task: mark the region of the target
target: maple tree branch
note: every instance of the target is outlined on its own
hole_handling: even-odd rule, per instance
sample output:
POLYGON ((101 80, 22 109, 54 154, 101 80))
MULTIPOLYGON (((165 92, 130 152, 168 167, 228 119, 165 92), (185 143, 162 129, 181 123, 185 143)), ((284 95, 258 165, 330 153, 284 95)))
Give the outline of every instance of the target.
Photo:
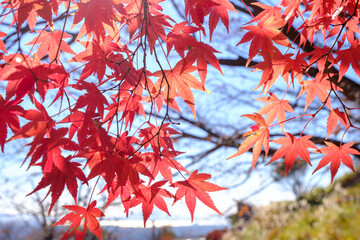
MULTIPOLYGON (((346 97, 348 100, 353 101, 357 103, 357 105, 360 105, 360 95, 358 89, 360 89, 360 85, 356 82, 345 76, 344 76, 340 82, 337 81, 337 77, 333 77, 331 78, 331 82, 333 83, 342 89, 343 89, 343 93, 346 97)), ((247 59, 239 55, 237 59, 223 58, 219 59, 220 64, 223 65, 237 67, 245 67, 247 60, 247 59)), ((308 72, 310 76, 315 77, 318 72, 318 71, 315 67, 311 67, 308 72)), ((332 73, 338 73, 338 71, 333 67, 332 67, 328 70, 332 73)), ((248 66, 252 66, 259 63, 257 62, 252 60, 248 66)))
POLYGON ((55 57, 52 61, 51 63, 55 61, 56 64, 58 61, 57 59, 59 55, 61 46, 63 40, 64 32, 65 34, 65 29, 68 17, 69 15, 70 5, 69 3, 65 13, 64 22, 62 30, 60 39, 58 47, 56 52, 55 57))
MULTIPOLYGON (((206 123, 199 121, 195 121, 190 119, 183 115, 179 115, 177 119, 179 121, 183 121, 192 125, 193 126, 198 128, 207 133, 207 136, 203 137, 194 134, 189 132, 183 132, 179 138, 189 138, 209 142, 216 144, 216 149, 214 149, 208 153, 209 154, 220 147, 226 147, 239 148, 241 141, 243 133, 244 134, 243 130, 239 130, 235 135, 229 136, 222 135, 219 133, 213 131, 211 125, 207 125, 206 123)), ((312 136, 311 140, 316 144, 324 146, 324 138, 317 136, 312 136)), ((335 144, 340 146, 340 141, 333 139, 328 139, 327 141, 335 144)), ((277 149, 275 148, 270 148, 268 156, 272 156, 277 149)), ((271 134, 270 137, 279 137, 283 136, 283 134, 271 134)), ((356 150, 360 151, 360 143, 353 146, 356 150)), ((201 154, 201 157, 205 157, 207 154, 201 154)), ((264 151, 262 151, 262 155, 266 155, 264 151)), ((294 133, 294 135, 299 135, 300 133, 294 133)), ((305 136, 310 134, 304 133, 305 136)), ((252 148, 249 149, 252 151, 252 148)))
MULTIPOLYGON (((343 89, 343 93, 349 101, 353 101, 360 105, 360 95, 356 89, 360 89, 360 84, 357 82, 345 76, 344 76, 342 80, 338 82, 336 77, 332 77, 331 80, 335 85, 343 89)), ((283 34, 289 39, 296 44, 306 52, 310 52, 316 49, 307 40, 305 44, 299 45, 300 41, 300 34, 294 26, 290 26, 287 31, 282 31, 283 34)), ((247 59, 243 58, 242 56, 238 56, 238 59, 219 59, 220 64, 230 66, 246 66, 247 59)), ((256 5, 251 4, 252 0, 243 0, 243 2, 252 8, 252 12, 255 16, 262 12, 262 9, 256 5)), ((249 14, 248 11, 239 5, 232 1, 232 2, 236 9, 246 14, 249 14)), ((315 77, 318 72, 317 68, 312 67, 308 72, 311 76, 315 77)), ((338 74, 338 70, 333 66, 328 70, 332 73, 338 74)), ((259 62, 251 61, 250 65, 254 65, 259 62)), ((284 27, 287 28, 287 26, 284 27)))
MULTIPOLYGON (((284 29, 288 29, 286 31, 282 31, 283 34, 288 37, 291 41, 295 43, 299 46, 300 40, 299 35, 300 37, 300 34, 296 29, 295 27, 286 25, 284 28, 284 29)), ((250 3, 254 2, 251 0, 243 0, 244 3, 252 8, 252 12, 254 16, 258 15, 259 14, 263 11, 263 9, 256 5, 250 3)), ((301 46, 300 47, 306 52, 310 52, 314 50, 314 46, 313 48, 309 41, 305 41, 307 42, 301 46)), ((245 9, 239 5, 237 5, 233 0, 232 3, 236 9, 240 11, 249 15, 249 12, 245 9)))

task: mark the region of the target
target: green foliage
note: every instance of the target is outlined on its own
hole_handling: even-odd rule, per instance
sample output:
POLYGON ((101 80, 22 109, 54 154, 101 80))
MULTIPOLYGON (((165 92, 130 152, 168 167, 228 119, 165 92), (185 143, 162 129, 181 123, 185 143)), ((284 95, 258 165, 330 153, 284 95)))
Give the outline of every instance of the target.
POLYGON ((228 217, 232 225, 235 225, 239 219, 238 214, 233 214, 229 216, 228 217))
POLYGON ((358 227, 360 223, 359 217, 360 215, 360 204, 346 203, 328 209, 322 206, 311 208, 305 211, 301 211, 296 221, 291 223, 278 231, 271 239, 287 239, 338 239, 358 239, 358 227))
POLYGON ((300 201, 278 202, 272 203, 265 207, 258 208, 255 212, 253 218, 247 223, 239 222, 234 227, 240 229, 225 236, 226 240, 240 239, 244 240, 251 239, 288 240, 312 239, 317 240, 345 239, 347 240, 358 239, 358 233, 360 222, 360 185, 358 181, 353 181, 358 178, 357 174, 352 173, 345 176, 329 187, 323 188, 316 188, 304 195, 300 201), (346 189, 344 186, 350 186, 346 189))
POLYGON ((301 197, 301 199, 305 199, 307 202, 309 204, 313 206, 314 205, 319 205, 323 203, 323 199, 331 193, 333 189, 333 185, 330 186, 326 188, 319 187, 315 188, 309 192, 305 194, 301 197))

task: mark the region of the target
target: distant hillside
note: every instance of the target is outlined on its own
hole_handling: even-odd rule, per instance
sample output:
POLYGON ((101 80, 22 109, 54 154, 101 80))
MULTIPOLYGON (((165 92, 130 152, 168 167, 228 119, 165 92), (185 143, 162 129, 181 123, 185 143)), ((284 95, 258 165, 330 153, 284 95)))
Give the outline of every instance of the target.
POLYGON ((297 201, 277 202, 272 203, 267 206, 256 208, 250 220, 246 222, 241 219, 235 223, 233 229, 223 236, 223 240, 265 240, 301 240, 305 239, 334 240, 358 240, 360 229, 360 174, 358 173, 345 175, 345 176, 326 188, 318 188, 314 189, 297 201))
MULTIPOLYGON (((205 239, 204 236, 213 231, 228 228, 230 226, 220 223, 216 225, 195 224, 183 226, 165 226, 153 228, 149 227, 148 228, 138 227, 122 227, 114 225, 107 225, 102 227, 103 240, 143 240, 166 239, 205 239), (161 238, 161 236, 168 232, 171 237, 165 238, 161 238)), ((60 240, 67 228, 68 227, 56 227, 52 238, 42 235, 41 228, 30 216, 23 216, 19 215, 15 216, 0 215, 0 240, 60 240), (24 218, 26 218, 24 222, 24 218)), ((86 240, 95 240, 99 239, 89 232, 89 233, 85 239, 86 240)))

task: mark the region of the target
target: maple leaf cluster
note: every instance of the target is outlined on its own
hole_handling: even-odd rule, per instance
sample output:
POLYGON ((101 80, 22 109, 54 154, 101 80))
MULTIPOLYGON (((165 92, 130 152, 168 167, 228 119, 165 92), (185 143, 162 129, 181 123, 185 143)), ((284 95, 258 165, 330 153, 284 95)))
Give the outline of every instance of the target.
MULTIPOLYGON (((74 200, 74 205, 63 206, 71 211, 54 225, 71 224, 64 237, 83 238, 87 228, 101 239, 101 229, 97 218, 104 216, 91 193, 88 206, 78 206, 78 184, 86 185, 92 180, 104 186, 100 194, 108 194, 106 207, 119 198, 127 216, 131 208, 141 205, 145 225, 155 206, 169 215, 168 203, 184 199, 193 220, 197 199, 220 214, 208 193, 225 189, 207 181, 211 176, 196 170, 190 173, 175 158, 182 153, 175 149, 173 138, 181 133, 173 129, 169 109, 180 112, 183 102, 196 117, 193 89, 206 92, 205 84, 209 65, 222 74, 216 49, 209 44, 220 21, 229 32, 229 12, 237 12, 229 0, 184 0, 184 15, 187 21, 177 22, 162 7, 171 0, 17 0, 2 2, 1 24, 7 26, 0 33, 0 80, 5 89, 0 91, 0 148, 4 153, 7 143, 19 139, 29 139, 25 162, 29 168, 38 167, 42 172, 42 178, 30 195, 42 189, 49 189, 46 196, 51 195, 50 212, 66 188, 74 200), (16 44, 8 43, 16 35, 16 44), (173 178, 179 172, 180 180, 173 178)), ((359 0, 281 0, 275 7, 254 2, 263 10, 241 29, 246 32, 237 45, 249 46, 248 66, 255 58, 261 62, 250 67, 262 73, 258 87, 265 96, 255 99, 267 104, 256 113, 242 115, 256 123, 244 135, 244 139, 237 152, 228 158, 237 157, 253 149, 252 169, 255 168, 262 153, 267 158, 271 144, 280 146, 271 157, 269 164, 284 157, 286 176, 298 157, 312 166, 311 154, 324 154, 314 172, 330 164, 332 182, 341 163, 355 171, 351 155, 360 155, 353 142, 343 143, 350 128, 360 130, 348 117, 357 109, 349 107, 341 97, 341 83, 350 66, 356 75, 360 76, 359 18, 360 14, 359 0), (341 141, 337 144, 327 141, 319 148, 304 131, 323 111, 328 111, 326 139, 336 131, 338 123, 344 129, 341 141), (299 89, 297 98, 304 99, 304 114, 296 115, 292 104, 285 98, 290 88, 299 89), (290 133, 287 123, 300 118, 308 119, 301 133, 290 133), (300 22, 295 44, 285 34, 295 21, 300 22), (274 83, 286 84, 287 89, 282 96, 276 96, 272 91, 274 83), (277 125, 284 135, 276 139, 270 139, 270 133, 277 125), (315 69, 316 75, 308 74, 315 69), (333 95, 336 101, 329 101, 333 95)))
POLYGON ((51 198, 49 213, 67 188, 74 201, 74 205, 63 206, 71 211, 54 225, 71 224, 63 239, 76 235, 76 239, 84 238, 87 228, 102 240, 98 218, 104 215, 90 195, 88 206, 78 206, 78 184, 87 185, 90 180, 96 179, 96 186, 102 178, 104 187, 102 193, 108 195, 107 207, 116 199, 120 199, 127 215, 131 208, 141 204, 145 225, 155 206, 169 215, 168 200, 175 202, 184 198, 193 220, 197 198, 214 211, 219 212, 208 193, 225 189, 206 181, 212 176, 196 171, 190 173, 175 159, 180 153, 174 149, 173 136, 179 134, 170 124, 169 107, 180 113, 179 101, 185 102, 195 116, 193 89, 207 92, 205 85, 208 63, 221 72, 220 64, 215 54, 219 52, 201 39, 201 35, 211 37, 220 20, 229 30, 229 11, 236 11, 227 0, 185 1, 185 13, 187 21, 177 23, 164 11, 161 4, 166 0, 17 0, 1 2, 3 11, 1 23, 9 23, 12 33, 0 32, 1 69, 0 78, 5 90, 0 93, 0 146, 3 153, 8 142, 18 139, 29 139, 28 150, 24 163, 31 167, 39 167, 42 172, 42 179, 29 195, 46 188, 51 198), (16 34, 19 44, 8 45, 11 34, 16 34), (178 59, 174 65, 168 60, 170 54, 178 59), (180 173, 181 179, 177 181, 173 178, 174 173, 180 173), (206 16, 209 20, 209 30, 205 29, 206 16), (161 111, 166 111, 162 119, 157 114, 161 111))
POLYGON ((262 71, 262 76, 256 89, 260 88, 262 93, 270 96, 262 97, 255 99, 267 104, 256 113, 242 115, 257 123, 242 136, 246 137, 236 153, 227 159, 239 156, 252 149, 253 154, 252 169, 255 167, 261 154, 268 155, 270 142, 280 145, 267 164, 269 164, 284 157, 286 176, 297 159, 302 159, 311 166, 310 152, 324 154, 313 173, 330 164, 331 176, 332 183, 341 163, 355 171, 351 155, 360 155, 359 151, 353 147, 355 142, 342 143, 349 129, 360 130, 356 125, 350 121, 349 116, 359 108, 350 108, 341 96, 342 90, 339 86, 350 66, 350 64, 356 75, 360 77, 359 58, 359 41, 357 37, 360 32, 359 25, 360 9, 358 0, 334 0, 330 1, 318 0, 299 0, 295 1, 281 0, 275 7, 259 3, 252 3, 263 10, 243 27, 246 32, 238 44, 249 43, 249 56, 246 66, 255 58, 262 59, 259 63, 252 66, 255 71, 262 71), (322 142, 327 146, 318 148, 311 139, 312 135, 305 135, 304 132, 315 118, 319 118, 319 112, 324 112, 328 111, 326 140, 334 131, 339 121, 344 131, 341 140, 338 144, 326 141, 322 142), (293 108, 285 98, 290 88, 299 89, 297 99, 306 93, 304 109, 305 114, 289 117, 289 113, 294 113, 293 108), (300 134, 293 135, 286 130, 286 123, 302 117, 308 120, 300 134), (281 97, 277 96, 271 91, 274 84, 282 78, 288 88, 281 97), (289 30, 295 20, 302 23, 297 30, 299 34, 293 42, 284 35, 289 30), (276 126, 280 126, 284 136, 270 141, 270 130, 276 126), (310 72, 316 67, 316 76, 312 78, 310 72), (330 102, 331 96, 335 96, 336 102, 330 102), (304 51, 304 46, 311 51, 304 51), (309 111, 309 106, 316 110, 309 111), (315 102, 316 96, 320 101, 315 102), (317 41, 320 37, 323 41, 317 41))

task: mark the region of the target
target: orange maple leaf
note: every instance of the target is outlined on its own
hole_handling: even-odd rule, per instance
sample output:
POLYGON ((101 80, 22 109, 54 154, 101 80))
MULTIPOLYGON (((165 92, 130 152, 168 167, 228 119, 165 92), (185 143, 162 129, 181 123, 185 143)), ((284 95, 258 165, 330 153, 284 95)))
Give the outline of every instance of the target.
POLYGON ((263 85, 262 93, 268 91, 277 80, 280 75, 283 77, 288 85, 288 75, 290 71, 293 75, 293 70, 291 65, 293 64, 293 60, 291 58, 292 54, 287 54, 283 55, 277 48, 274 48, 273 54, 272 56, 268 55, 263 55, 264 61, 260 62, 253 66, 254 70, 252 71, 263 71, 261 79, 258 85, 254 90, 258 89, 259 87, 263 85))
POLYGON ((300 91, 298 97, 299 97, 305 93, 307 93, 305 103, 305 107, 304 111, 306 111, 307 107, 312 103, 316 95, 323 103, 326 101, 326 105, 331 109, 331 102, 329 97, 328 99, 329 92, 331 89, 338 90, 342 90, 334 84, 333 83, 331 87, 331 83, 328 79, 328 78, 327 74, 318 73, 315 78, 314 80, 310 80, 306 81, 303 82, 303 86, 300 91))
POLYGON ((285 116, 285 111, 294 113, 294 111, 290 104, 288 100, 279 100, 276 96, 276 95, 270 92, 269 93, 270 97, 266 97, 256 98, 256 100, 263 102, 268 104, 262 108, 257 112, 262 115, 268 114, 267 115, 265 119, 266 122, 269 126, 274 120, 276 116, 278 122, 283 130, 284 126, 285 116))
POLYGON ((250 150, 250 149, 254 144, 253 151, 253 157, 251 171, 255 166, 261 153, 262 147, 264 147, 265 153, 265 157, 266 159, 269 149, 269 138, 270 134, 265 120, 258 112, 253 114, 247 114, 241 116, 247 117, 258 123, 250 128, 253 130, 248 131, 243 135, 244 137, 248 136, 241 144, 237 152, 231 156, 227 158, 227 160, 241 155, 246 152, 250 150))
MULTIPOLYGON (((284 19, 289 19, 293 18, 291 16, 295 14, 299 14, 302 15, 301 13, 301 9, 299 12, 301 1, 302 0, 282 0, 281 3, 281 5, 285 7, 285 10, 283 14, 283 15, 287 17, 284 19)), ((292 26, 292 21, 291 24, 292 26)))
POLYGON ((289 47, 291 45, 286 37, 279 29, 284 26, 284 22, 282 19, 276 18, 272 16, 268 18, 261 18, 257 25, 252 25, 243 27, 243 29, 250 30, 243 37, 241 41, 237 45, 250 41, 251 41, 249 52, 249 56, 246 67, 254 57, 261 51, 262 53, 272 55, 273 53, 273 42, 277 43, 277 44, 289 47))
POLYGON ((359 155, 360 155, 359 151, 353 148, 350 147, 355 144, 354 142, 350 142, 343 145, 339 147, 334 144, 330 142, 324 141, 327 146, 319 149, 320 154, 321 153, 326 154, 320 161, 317 167, 314 171, 313 173, 314 173, 325 166, 331 162, 330 166, 331 174, 331 184, 337 172, 341 162, 349 168, 354 172, 355 172, 352 159, 351 160, 350 154, 359 155))

